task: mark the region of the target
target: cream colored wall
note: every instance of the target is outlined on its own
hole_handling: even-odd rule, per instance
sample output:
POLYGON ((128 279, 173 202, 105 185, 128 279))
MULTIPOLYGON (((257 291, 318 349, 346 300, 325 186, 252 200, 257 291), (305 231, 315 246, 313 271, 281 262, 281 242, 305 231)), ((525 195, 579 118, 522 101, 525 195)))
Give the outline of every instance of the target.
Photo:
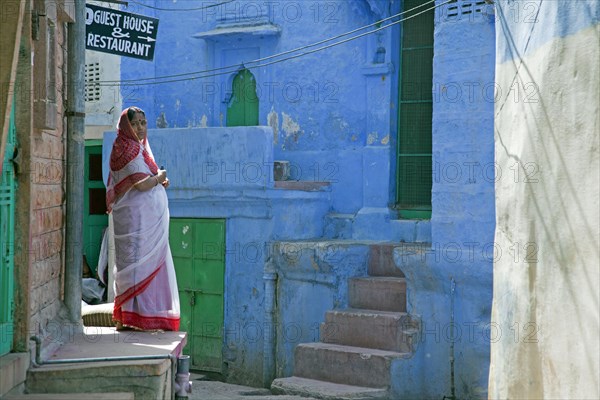
POLYGON ((515 88, 515 75, 521 91, 533 82, 537 88, 531 103, 505 91, 495 106, 495 155, 502 177, 496 184, 496 257, 494 265, 494 292, 492 318, 489 399, 600 399, 599 281, 599 239, 599 182, 600 78, 599 24, 566 37, 554 38, 525 55, 522 64, 518 58, 497 64, 496 79, 498 88, 515 88))
MULTIPOLYGON (((102 139, 105 131, 114 131, 121 112, 122 99, 119 86, 101 86, 100 100, 96 101, 86 101, 85 139, 102 139)), ((85 60, 86 65, 94 63, 98 63, 100 67, 100 81, 120 81, 120 71, 121 57, 111 54, 86 49, 85 60)), ((88 1, 88 3, 107 8, 120 9, 117 4, 95 1, 88 1)))
MULTIPOLYGON (((115 129, 121 110, 122 100, 120 94, 119 86, 100 86, 100 99, 96 101, 86 101, 85 139, 102 139, 103 132, 115 129)), ((98 63, 100 67, 100 81, 118 81, 120 78, 120 57, 105 53, 86 50, 86 65, 94 63, 98 63)))

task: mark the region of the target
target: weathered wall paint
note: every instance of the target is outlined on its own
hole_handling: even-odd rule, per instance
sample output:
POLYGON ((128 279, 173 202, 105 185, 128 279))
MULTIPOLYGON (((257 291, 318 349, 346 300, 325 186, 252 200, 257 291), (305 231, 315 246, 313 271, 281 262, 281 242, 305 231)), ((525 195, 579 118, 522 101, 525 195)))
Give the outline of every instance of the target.
MULTIPOLYGON (((389 159, 389 146, 379 141, 391 133, 389 105, 393 96, 392 79, 383 79, 391 72, 390 68, 370 70, 377 42, 388 48, 391 41, 390 30, 384 30, 381 34, 369 36, 292 60, 261 67, 247 66, 256 78, 260 124, 273 126, 275 134, 273 139, 275 159, 291 161, 293 180, 332 181, 334 211, 355 214, 362 206, 362 153, 369 133, 376 133, 379 139, 373 145, 385 147, 388 151, 384 158, 389 159), (365 79, 374 81, 365 86, 365 79)), ((256 2, 243 0, 204 10, 181 12, 161 12, 131 3, 128 10, 160 18, 160 24, 154 62, 131 59, 122 59, 122 80, 168 75, 219 68, 257 59, 316 42, 374 22, 381 17, 370 9, 388 9, 388 1, 312 1, 256 2), (236 34, 233 25, 249 22, 259 24, 251 34, 236 34), (279 28, 279 33, 269 34, 261 25, 279 28)), ((237 70, 230 69, 228 73, 186 81, 187 76, 164 79, 178 81, 167 84, 147 85, 147 81, 134 81, 132 86, 124 86, 121 92, 125 106, 139 105, 146 111, 151 127, 157 126, 155 121, 163 115, 168 127, 199 127, 206 115, 206 126, 225 126, 227 105, 231 91, 231 82, 237 70)), ((185 3, 172 3, 169 8, 192 8, 185 3)), ((385 207, 391 198, 385 188, 385 207)))
POLYGON ((491 398, 529 399, 534 398, 563 398, 596 399, 600 397, 599 321, 599 192, 598 184, 600 171, 598 133, 600 129, 599 66, 600 9, 596 1, 536 1, 535 24, 512 20, 511 8, 524 6, 527 2, 498 1, 498 59, 496 79, 500 87, 517 87, 522 90, 528 85, 535 89, 536 101, 517 101, 511 96, 504 96, 496 103, 495 130, 496 161, 514 180, 499 180, 496 185, 497 224, 495 241, 500 248, 521 251, 496 258, 494 265, 494 297, 492 319, 506 333, 492 343, 489 392, 491 398))

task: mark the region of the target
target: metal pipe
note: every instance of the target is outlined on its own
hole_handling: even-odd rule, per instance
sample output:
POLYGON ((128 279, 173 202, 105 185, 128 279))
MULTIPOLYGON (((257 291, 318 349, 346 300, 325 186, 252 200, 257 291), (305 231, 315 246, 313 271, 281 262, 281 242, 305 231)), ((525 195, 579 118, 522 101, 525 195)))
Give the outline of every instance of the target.
POLYGON ((263 386, 269 388, 275 376, 276 331, 276 286, 278 277, 273 264, 269 259, 265 265, 263 277, 265 287, 264 302, 265 335, 263 345, 263 386))
POLYGON ((37 336, 31 336, 30 339, 31 340, 35 341, 36 344, 35 349, 35 365, 41 365, 41 349, 42 343, 41 339, 37 336))
POLYGON ((68 56, 67 65, 69 77, 67 88, 67 153, 66 212, 66 239, 65 250, 66 254, 65 273, 65 303, 71 322, 81 324, 82 274, 82 263, 83 249, 82 236, 84 187, 84 127, 85 105, 84 101, 85 61, 85 1, 74 1, 75 23, 69 24, 68 39, 68 56))
POLYGON ((190 360, 190 356, 186 355, 183 355, 178 358, 177 363, 177 371, 175 379, 175 384, 173 392, 175 393, 175 400, 184 400, 188 398, 188 393, 191 393, 192 389, 192 382, 190 382, 190 375, 189 370, 190 360))
MULTIPOLYGON (((449 399, 450 400, 456 400, 455 385, 455 353, 454 344, 455 338, 453 335, 450 345, 450 355, 449 359, 450 363, 450 372, 451 396, 444 396, 443 400, 449 399)), ((453 277, 451 277, 450 301, 451 303, 451 326, 454 333, 454 303, 455 289, 456 283, 453 277)))

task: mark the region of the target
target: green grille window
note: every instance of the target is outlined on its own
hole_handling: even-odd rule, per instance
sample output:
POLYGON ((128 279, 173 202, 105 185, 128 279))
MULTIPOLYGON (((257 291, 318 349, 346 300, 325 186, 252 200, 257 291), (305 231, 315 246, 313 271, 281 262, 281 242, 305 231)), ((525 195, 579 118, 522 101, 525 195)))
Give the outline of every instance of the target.
MULTIPOLYGON (((434 14, 432 10, 403 22, 401 35, 398 122, 398 130, 396 204, 401 218, 431 218, 432 156, 432 95, 434 14)), ((427 2, 427 0, 404 0, 403 9, 408 10, 427 2)), ((425 10, 430 6, 424 6, 406 15, 425 10)))

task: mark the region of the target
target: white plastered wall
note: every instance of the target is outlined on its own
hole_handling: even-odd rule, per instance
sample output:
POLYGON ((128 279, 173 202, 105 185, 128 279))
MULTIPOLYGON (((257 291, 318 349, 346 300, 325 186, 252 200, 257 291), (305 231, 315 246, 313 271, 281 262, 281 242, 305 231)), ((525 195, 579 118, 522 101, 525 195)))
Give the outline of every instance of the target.
POLYGON ((496 184, 496 250, 494 272, 489 399, 600 399, 599 277, 599 220, 599 147, 600 113, 599 100, 600 30, 597 24, 569 36, 553 39, 527 54, 522 61, 518 58, 497 64, 496 79, 499 88, 512 88, 517 78, 521 90, 532 81, 538 89, 534 102, 515 101, 514 92, 497 100, 495 113, 495 155, 501 177, 496 184))

